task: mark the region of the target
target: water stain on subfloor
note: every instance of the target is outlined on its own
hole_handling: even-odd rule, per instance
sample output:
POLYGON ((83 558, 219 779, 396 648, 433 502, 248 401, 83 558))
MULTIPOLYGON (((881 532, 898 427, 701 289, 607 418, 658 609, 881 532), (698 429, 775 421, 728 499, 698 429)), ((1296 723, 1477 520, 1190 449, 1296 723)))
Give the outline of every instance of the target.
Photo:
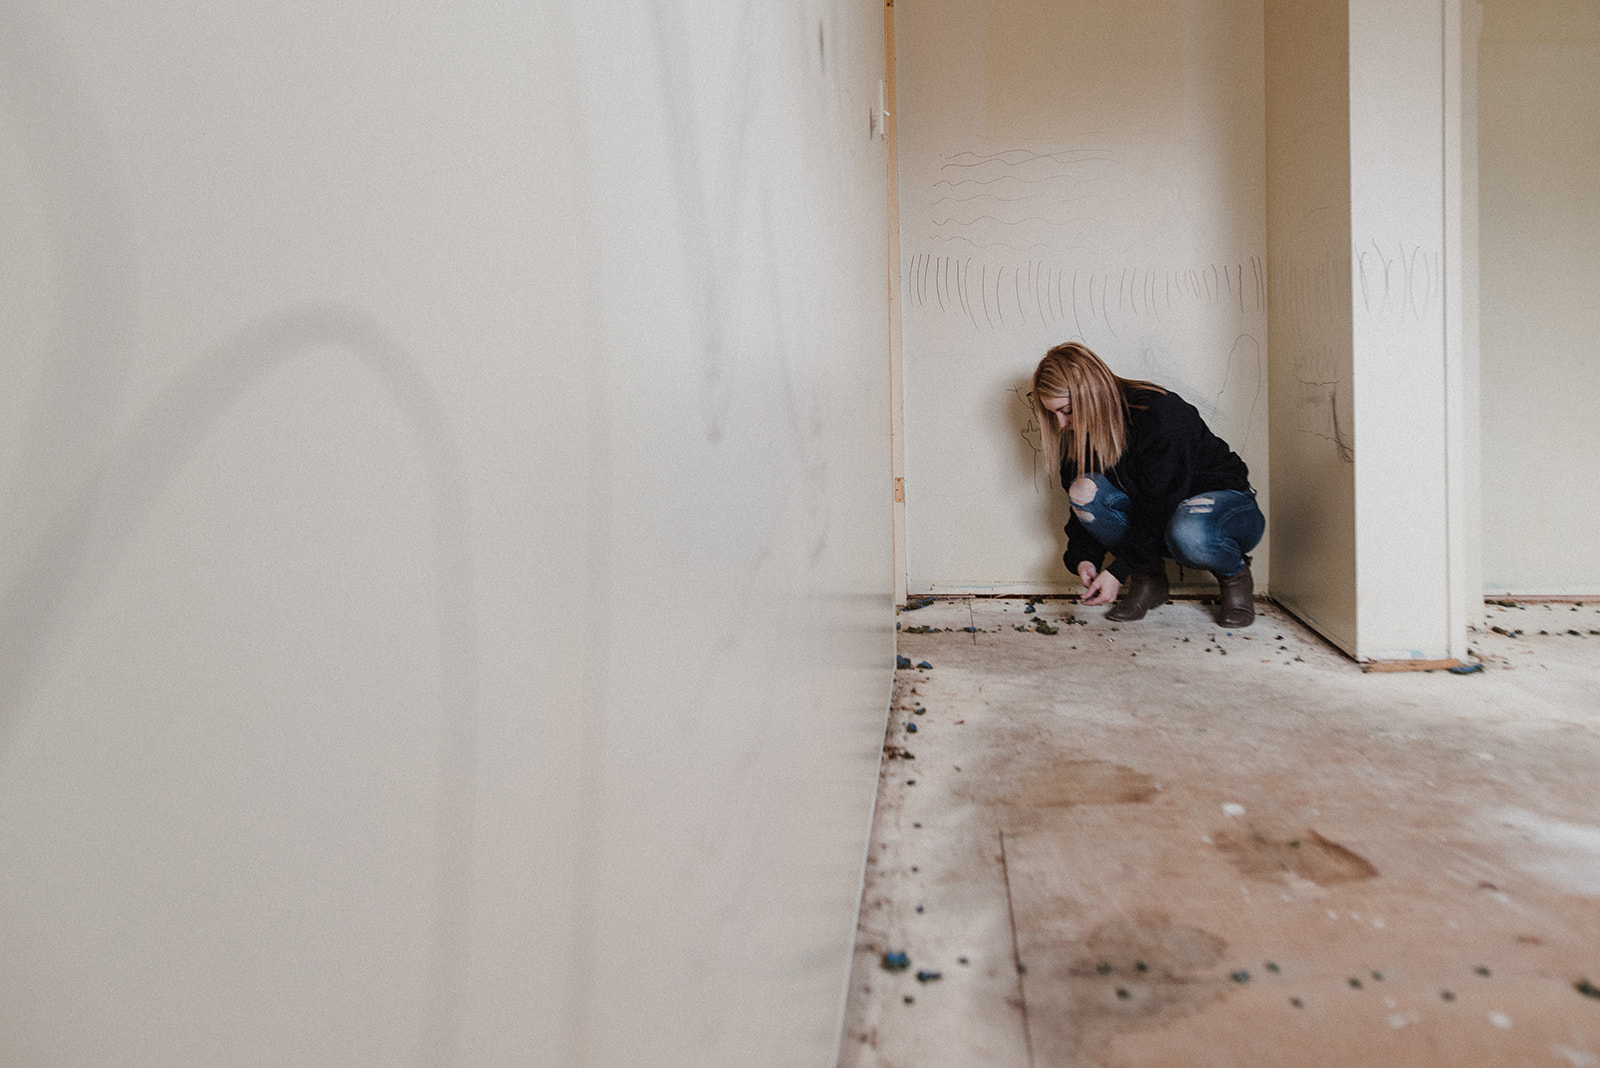
POLYGON ((1099 760, 1073 760, 1037 763, 1020 767, 992 779, 996 788, 991 800, 1013 807, 1029 809, 1047 809, 1086 805, 1148 802, 1157 794, 1158 788, 1152 776, 1121 765, 1099 760))
POLYGON ((1201 929, 1174 924, 1165 912, 1141 911, 1100 923, 1075 944, 1053 947, 1028 966, 1026 992, 1029 1025, 1037 1064, 1100 1064, 1112 1037, 1127 1030, 1158 1026, 1201 1009, 1227 996, 1236 985, 1215 975, 1214 968, 1228 949, 1224 939, 1201 929))
POLYGON ((1292 834, 1276 833, 1253 828, 1241 833, 1226 831, 1215 832, 1212 837, 1217 849, 1229 858, 1243 875, 1260 879, 1272 879, 1289 875, 1323 886, 1375 878, 1379 873, 1375 866, 1359 854, 1311 829, 1292 834))

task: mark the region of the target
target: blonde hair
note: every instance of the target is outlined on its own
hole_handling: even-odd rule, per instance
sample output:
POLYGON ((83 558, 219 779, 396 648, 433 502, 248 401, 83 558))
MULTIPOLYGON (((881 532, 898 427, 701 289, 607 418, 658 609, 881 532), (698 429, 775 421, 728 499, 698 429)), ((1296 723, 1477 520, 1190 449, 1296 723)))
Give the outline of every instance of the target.
POLYGON ((1060 469, 1063 455, 1071 460, 1079 474, 1102 472, 1118 464, 1127 449, 1128 409, 1141 406, 1130 404, 1129 394, 1136 389, 1165 393, 1165 389, 1149 381, 1124 379, 1114 374, 1100 358, 1081 343, 1065 343, 1051 348, 1041 360, 1033 375, 1032 402, 1040 424, 1045 453, 1055 470, 1060 469), (1044 398, 1070 398, 1072 426, 1065 436, 1058 428, 1055 416, 1043 407, 1044 398))

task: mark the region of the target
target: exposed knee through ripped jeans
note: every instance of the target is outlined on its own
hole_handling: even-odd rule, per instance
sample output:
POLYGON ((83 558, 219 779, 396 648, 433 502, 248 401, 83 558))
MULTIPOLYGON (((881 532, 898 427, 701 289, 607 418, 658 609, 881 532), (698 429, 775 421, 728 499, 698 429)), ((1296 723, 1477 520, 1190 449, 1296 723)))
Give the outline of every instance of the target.
MULTIPOLYGON (((1255 499, 1255 491, 1218 490, 1195 495, 1181 502, 1167 522, 1164 534, 1168 554, 1186 568, 1209 571, 1225 578, 1236 574, 1246 566, 1244 556, 1258 544, 1265 530, 1265 519, 1255 499)), ((1073 513, 1100 544, 1113 551, 1129 530, 1131 500, 1123 491, 1103 475, 1098 473, 1080 477, 1068 489, 1073 513)))

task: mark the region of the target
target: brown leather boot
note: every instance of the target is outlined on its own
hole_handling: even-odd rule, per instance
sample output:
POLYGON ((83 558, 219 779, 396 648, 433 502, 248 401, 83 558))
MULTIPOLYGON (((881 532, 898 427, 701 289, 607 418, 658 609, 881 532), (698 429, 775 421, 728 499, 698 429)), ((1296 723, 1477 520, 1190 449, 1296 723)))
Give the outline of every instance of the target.
POLYGON ((1225 628, 1240 629, 1251 625, 1255 616, 1253 600, 1253 580, 1250 568, 1250 558, 1245 556, 1245 566, 1238 574, 1228 577, 1217 576, 1220 590, 1220 605, 1218 623, 1225 628))
POLYGON ((1164 567, 1161 571, 1148 572, 1136 571, 1130 575, 1128 584, 1119 601, 1108 610, 1105 619, 1116 622, 1135 621, 1143 618, 1150 609, 1165 604, 1169 596, 1169 584, 1164 567))

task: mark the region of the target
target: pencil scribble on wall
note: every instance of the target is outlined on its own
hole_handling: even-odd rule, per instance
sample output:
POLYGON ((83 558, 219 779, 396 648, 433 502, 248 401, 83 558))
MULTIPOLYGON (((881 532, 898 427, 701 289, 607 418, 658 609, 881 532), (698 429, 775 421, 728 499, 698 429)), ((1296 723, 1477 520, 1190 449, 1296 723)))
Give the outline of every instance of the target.
POLYGON ((1085 326, 1102 325, 1115 337, 1118 323, 1127 326, 1139 319, 1163 320, 1196 305, 1233 305, 1244 316, 1263 314, 1266 306, 1264 264, 1258 255, 1242 262, 1181 265, 1140 264, 1105 270, 1072 267, 1043 258, 997 263, 980 261, 974 257, 915 252, 906 263, 903 287, 907 304, 963 317, 974 327, 985 330, 1023 323, 1071 326, 1075 336, 1085 336, 1085 326))
MULTIPOLYGON (((688 277, 685 281, 700 347, 702 386, 701 413, 706 441, 720 443, 732 399, 728 373, 730 343, 727 334, 729 301, 722 280, 734 276, 726 269, 736 254, 739 227, 727 223, 739 217, 736 200, 747 192, 754 108, 737 110, 727 137, 720 143, 703 129, 706 124, 696 97, 693 70, 679 59, 682 42, 690 36, 686 17, 672 5, 658 2, 651 5, 660 94, 674 134, 666 139, 672 170, 666 177, 676 198, 688 277), (707 183, 707 174, 725 168, 722 182, 707 183)), ((747 49, 736 50, 735 88, 739 93, 752 92, 754 55, 747 49)), ((748 16, 748 9, 741 6, 733 17, 748 16)), ((744 38, 750 31, 741 25, 737 37, 744 38)))
POLYGON ((1248 396, 1243 435, 1235 444, 1242 449, 1255 434, 1257 414, 1261 398, 1264 370, 1260 341, 1252 335, 1242 334, 1236 338, 1228 356, 1223 384, 1216 396, 1217 407, 1221 408, 1230 389, 1248 396))
POLYGON ((1375 239, 1366 247, 1357 247, 1353 252, 1363 310, 1379 319, 1393 316, 1408 317, 1419 321, 1434 311, 1434 301, 1441 295, 1443 271, 1441 252, 1399 242, 1391 247, 1382 246, 1375 239))
POLYGON ((682 288, 692 312, 692 342, 699 360, 701 429, 707 443, 717 448, 728 442, 732 407, 748 398, 749 382, 741 379, 740 349, 755 343, 774 356, 781 373, 781 408, 804 475, 795 487, 802 496, 812 561, 821 560, 829 541, 829 478, 815 398, 810 395, 807 354, 794 351, 796 343, 786 330, 757 324, 792 323, 812 310, 792 306, 798 299, 779 282, 785 250, 779 237, 791 190, 776 187, 760 166, 771 132, 758 127, 754 104, 789 88, 783 76, 827 74, 827 25, 816 22, 815 53, 779 54, 770 49, 788 35, 768 22, 791 16, 753 4, 737 5, 722 32, 737 43, 726 76, 709 85, 698 79, 697 52, 708 48, 693 19, 675 5, 658 0, 651 4, 657 75, 672 135, 663 142, 672 162, 669 181, 678 213, 677 238, 684 243, 682 288))
POLYGON ((1021 410, 1020 416, 1021 424, 1019 435, 1034 453, 1042 455, 1042 434, 1031 390, 1025 386, 1017 386, 1010 390, 1021 410))
POLYGON ((1009 389, 1016 407, 1013 411, 1017 421, 1018 436, 1029 451, 1030 480, 1036 495, 1047 495, 1055 484, 1059 473, 1049 467, 1043 447, 1042 432, 1029 383, 1023 383, 1009 389))
POLYGON ((1045 251, 1089 243, 1100 219, 1106 218, 1112 205, 1127 200, 1124 181, 1117 176, 1118 160, 1112 153, 1099 149, 1062 150, 1050 154, 1015 148, 988 154, 965 151, 945 157, 929 198, 930 242, 959 241, 976 248, 1004 248, 1020 254, 1035 249, 1045 251), (1050 228, 1050 244, 1041 243, 1038 232, 1039 226, 1050 228))
POLYGON ((1340 398, 1342 379, 1314 380, 1296 377, 1300 387, 1295 396, 1295 431, 1321 439, 1333 445, 1340 460, 1346 463, 1354 463, 1354 450, 1346 420, 1340 413, 1340 398))
MULTIPOLYGON (((1412 257, 1411 283, 1397 256, 1388 257, 1369 249, 1366 267, 1355 271, 1336 256, 1280 256, 1269 265, 1274 321, 1284 324, 1274 342, 1287 351, 1293 368, 1293 426, 1296 433, 1325 441, 1342 463, 1354 463, 1354 446, 1350 414, 1349 350, 1311 339, 1350 336, 1352 311, 1359 293, 1363 306, 1382 308, 1387 300, 1392 308, 1412 307, 1423 257, 1412 257)), ((1429 292, 1415 300, 1420 308, 1438 295, 1437 277, 1422 287, 1429 292)), ((1354 261, 1361 268, 1361 250, 1354 250, 1354 261)))
POLYGON ((1085 337, 1089 329, 1102 326, 1114 337, 1140 319, 1161 321, 1198 305, 1233 305, 1246 317, 1265 313, 1267 267, 1260 256, 1200 263, 1138 261, 1124 244, 1118 225, 1149 212, 1148 202, 1123 176, 1125 162, 1108 149, 1090 148, 1044 152, 1013 148, 991 153, 963 151, 944 157, 928 196, 926 245, 911 240, 902 283, 908 306, 963 318, 980 331, 1027 324, 1070 327, 1072 336, 1085 337))

